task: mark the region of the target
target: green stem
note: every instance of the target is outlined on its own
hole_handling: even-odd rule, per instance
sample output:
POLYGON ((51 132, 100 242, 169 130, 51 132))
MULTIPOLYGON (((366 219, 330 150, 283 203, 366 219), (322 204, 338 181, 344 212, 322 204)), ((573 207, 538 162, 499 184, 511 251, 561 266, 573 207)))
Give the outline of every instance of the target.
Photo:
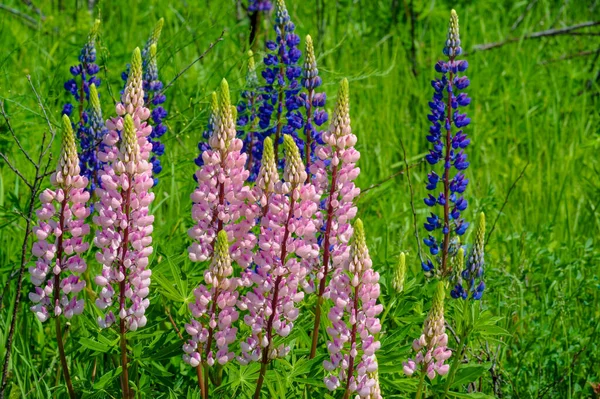
POLYGON ((464 351, 465 346, 463 344, 463 346, 458 356, 457 357, 455 352, 455 358, 452 364, 450 373, 447 379, 446 378, 446 383, 443 396, 442 395, 442 399, 446 398, 450 388, 454 380, 454 378, 464 351))
POLYGON ((417 392, 416 395, 416 399, 421 399, 423 391, 425 375, 426 375, 426 370, 423 368, 422 368, 417 392))

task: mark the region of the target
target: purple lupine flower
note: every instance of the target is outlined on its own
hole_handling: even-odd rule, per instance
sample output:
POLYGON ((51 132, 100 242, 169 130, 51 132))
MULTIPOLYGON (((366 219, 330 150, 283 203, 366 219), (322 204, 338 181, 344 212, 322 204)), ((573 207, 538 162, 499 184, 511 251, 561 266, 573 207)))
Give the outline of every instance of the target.
POLYGON ((298 80, 302 73, 302 68, 297 64, 302 54, 298 47, 301 38, 295 33, 295 26, 291 21, 284 0, 276 0, 276 13, 274 28, 277 35, 276 41, 266 41, 267 54, 264 59, 266 67, 262 74, 266 84, 260 88, 262 103, 259 109, 259 126, 264 137, 274 134, 275 154, 276 163, 280 166, 278 145, 282 143, 282 136, 288 134, 293 137, 300 151, 304 154, 304 142, 296 132, 304 126, 304 118, 300 110, 302 102, 298 95, 302 87, 298 80))
POLYGON ((322 81, 318 74, 318 70, 311 36, 307 34, 306 39, 305 61, 303 66, 302 79, 302 85, 307 89, 307 93, 301 93, 300 98, 306 111, 306 122, 304 126, 305 140, 305 160, 308 171, 313 161, 314 153, 317 144, 323 145, 322 133, 316 129, 323 125, 328 119, 328 115, 324 108, 326 101, 326 96, 325 92, 317 93, 314 90, 321 85, 322 81))
POLYGON ((460 45, 458 19, 456 12, 452 9, 447 41, 443 52, 448 57, 448 61, 439 61, 435 66, 436 71, 441 74, 441 78, 437 78, 431 83, 434 90, 433 100, 429 103, 431 113, 427 116, 432 123, 427 138, 432 146, 426 159, 430 165, 442 164, 441 173, 434 170, 428 175, 426 188, 434 193, 427 196, 423 202, 433 209, 424 226, 430 234, 423 240, 435 262, 428 259, 422 263, 423 270, 428 274, 436 272, 444 276, 450 273, 448 258, 455 255, 459 237, 463 235, 469 225, 462 217, 462 213, 467 207, 467 200, 462 196, 468 183, 463 171, 470 166, 464 151, 470 142, 462 128, 469 124, 470 120, 466 115, 459 112, 459 108, 467 105, 471 102, 466 93, 458 93, 469 85, 467 77, 458 75, 466 70, 468 65, 466 61, 456 59, 462 52, 460 45), (436 206, 442 207, 442 216, 435 213, 436 206), (435 272, 437 262, 441 269, 435 272), (443 187, 438 189, 438 183, 443 187), (441 229, 441 234, 436 233, 441 229))
POLYGON ((455 285, 450 294, 454 298, 461 298, 466 299, 470 293, 473 299, 477 300, 481 299, 485 288, 485 284, 483 278, 484 267, 485 263, 484 259, 485 235, 485 215, 482 211, 478 217, 475 235, 475 241, 470 255, 467 260, 466 267, 463 268, 464 262, 464 253, 461 248, 459 255, 460 260, 455 275, 455 285))
POLYGON ((318 258, 318 245, 316 241, 316 227, 314 223, 314 214, 317 209, 318 196, 313 185, 307 182, 307 175, 299 150, 290 135, 284 135, 284 146, 286 159, 283 181, 280 181, 275 164, 274 153, 270 138, 265 140, 263 163, 255 188, 263 213, 261 220, 258 251, 255 257, 256 270, 248 269, 241 276, 242 283, 252 289, 239 301, 239 308, 247 311, 243 321, 251 330, 250 336, 241 343, 241 356, 237 358, 243 365, 253 361, 260 361, 262 365, 257 385, 255 396, 260 394, 266 367, 273 359, 285 357, 290 349, 289 343, 284 340, 288 337, 299 314, 298 303, 305 297, 302 288, 306 283, 306 277, 318 258))
POLYGON ((42 206, 36 213, 40 224, 32 229, 38 240, 33 244, 32 253, 37 259, 34 266, 29 268, 32 283, 37 288, 28 295, 34 305, 31 309, 42 323, 53 315, 58 318, 62 313, 68 320, 74 315, 81 314, 84 308, 84 298, 78 299, 77 295, 85 286, 87 281, 79 276, 86 271, 86 263, 81 254, 88 250, 89 245, 84 239, 90 231, 90 226, 84 222, 90 211, 86 204, 90 196, 86 189, 88 182, 85 176, 80 175, 80 168, 72 125, 67 115, 63 115, 63 123, 64 129, 62 150, 56 170, 50 178, 55 190, 46 189, 39 195, 42 206))
POLYGON ((147 138, 152 129, 146 122, 151 113, 144 105, 144 94, 142 86, 142 64, 140 51, 137 47, 133 53, 131 72, 120 103, 115 106, 118 117, 107 120, 106 125, 109 130, 103 139, 104 149, 99 154, 100 159, 108 164, 98 173, 102 184, 95 190, 98 197, 94 222, 98 227, 94 241, 99 250, 95 257, 103 266, 101 274, 96 276, 95 283, 102 288, 96 301, 96 305, 105 312, 104 317, 99 317, 98 322, 101 328, 109 327, 120 319, 120 329, 123 340, 127 330, 133 331, 145 326, 147 322, 145 311, 149 305, 149 292, 151 272, 149 268, 149 256, 153 253, 152 236, 154 216, 150 214, 149 207, 154 199, 154 194, 149 190, 153 185, 151 165, 148 161, 152 147, 147 138))
POLYGON ((243 150, 247 155, 247 169, 251 172, 248 181, 252 182, 255 181, 260 169, 263 149, 262 148, 263 144, 262 133, 258 131, 258 108, 260 97, 257 91, 258 81, 256 72, 254 59, 252 51, 248 51, 248 69, 246 77, 246 89, 242 92, 241 99, 237 106, 238 116, 237 120, 238 132, 238 137, 242 139, 244 145, 243 150))
POLYGON ((190 259, 194 262, 202 262, 212 257, 213 245, 219 231, 225 230, 233 243, 231 247, 231 258, 244 268, 252 262, 252 250, 255 245, 256 238, 251 231, 254 224, 257 211, 250 187, 244 185, 249 175, 246 165, 246 154, 242 152, 242 141, 236 137, 235 123, 236 117, 236 108, 231 105, 228 82, 223 78, 220 90, 218 108, 212 110, 214 121, 214 130, 209 138, 210 148, 202 153, 203 162, 196 174, 198 186, 191 196, 193 202, 192 217, 195 223, 193 227, 189 229, 188 234, 194 241, 188 249, 190 259))
POLYGON ((87 178, 90 185, 89 189, 93 191, 97 185, 97 172, 102 166, 97 157, 98 147, 106 130, 103 126, 97 90, 95 94, 91 95, 91 86, 94 85, 96 90, 102 81, 96 76, 100 70, 96 63, 96 41, 101 20, 96 20, 90 32, 88 39, 79 56, 79 64, 70 67, 70 71, 73 78, 67 81, 64 85, 65 90, 73 96, 77 104, 76 107, 68 101, 63 107, 62 114, 69 116, 72 120, 79 119, 73 123, 80 146, 79 158, 81 174, 87 178), (77 118, 72 117, 73 111, 77 111, 77 118), (88 106, 84 105, 88 99, 88 106), (96 119, 93 124, 91 119, 96 119))
POLYGON ((239 294, 237 290, 238 278, 232 277, 233 271, 226 231, 221 230, 218 234, 214 249, 212 262, 204 274, 204 283, 194 290, 195 302, 188 304, 193 316, 189 324, 185 324, 185 329, 191 337, 183 347, 184 353, 183 360, 193 367, 197 367, 204 362, 210 366, 217 362, 222 365, 233 359, 234 355, 229 346, 236 340, 237 328, 233 326, 239 316, 236 306, 239 294))
POLYGON ((266 13, 272 10, 272 4, 270 0, 249 0, 247 8, 248 12, 264 12, 266 13))
POLYGON ((326 387, 332 391, 341 386, 346 390, 345 397, 381 399, 381 396, 371 396, 374 386, 378 383, 373 374, 379 369, 375 353, 380 347, 380 343, 375 337, 382 330, 378 315, 383 311, 383 306, 377 303, 380 294, 379 273, 373 270, 366 242, 362 221, 358 218, 354 225, 354 235, 349 256, 342 268, 336 269, 330 285, 329 297, 333 303, 328 315, 331 325, 327 330, 331 338, 327 345, 330 356, 329 360, 324 360, 323 365, 328 374, 325 380, 326 387))
MULTIPOLYGON (((152 155, 150 159, 152 166, 154 185, 158 184, 158 179, 156 176, 162 171, 162 167, 159 157, 163 155, 165 151, 165 145, 159 140, 167 131, 167 126, 162 122, 168 114, 162 104, 166 101, 166 97, 163 91, 163 83, 159 78, 157 60, 157 44, 161 34, 164 23, 164 19, 162 18, 157 21, 152 33, 141 52, 142 60, 144 99, 144 104, 151 112, 151 119, 148 124, 152 127, 152 133, 147 137, 152 146, 152 155)), ((130 65, 127 65, 126 71, 122 73, 122 79, 126 82, 130 72, 130 65)))

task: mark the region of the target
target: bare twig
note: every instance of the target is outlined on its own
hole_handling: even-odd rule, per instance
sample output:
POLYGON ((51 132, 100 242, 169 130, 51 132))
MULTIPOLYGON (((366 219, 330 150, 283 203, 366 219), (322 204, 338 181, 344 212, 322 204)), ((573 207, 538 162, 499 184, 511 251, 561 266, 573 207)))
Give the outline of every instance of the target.
POLYGON ((529 165, 529 160, 524 168, 516 179, 512 184, 508 191, 503 203, 493 223, 489 233, 486 238, 485 245, 488 243, 495 229, 497 223, 507 203, 512 192, 516 186, 519 180, 524 176, 525 172, 529 165))
POLYGON ((409 186, 411 210, 413 219, 413 224, 414 234, 417 244, 417 248, 419 259, 422 266, 424 263, 422 252, 421 241, 419 236, 419 232, 416 212, 414 200, 414 191, 412 183, 408 169, 409 169, 406 150, 403 141, 400 137, 400 142, 403 153, 404 161, 407 172, 407 181, 409 186))
MULTIPOLYGON (((43 158, 47 154, 51 147, 53 141, 55 137, 56 133, 49 118, 40 96, 32 82, 30 75, 27 75, 27 79, 30 85, 30 86, 36 97, 39 105, 41 109, 45 120, 46 120, 49 130, 51 134, 51 139, 46 148, 40 154, 40 158, 43 158)), ((45 140, 45 134, 44 137, 45 140)))
POLYGON ((161 92, 164 92, 175 83, 176 80, 180 77, 189 69, 196 63, 204 58, 213 48, 215 46, 225 38, 223 38, 225 31, 224 29, 220 35, 215 41, 210 43, 209 47, 197 58, 179 72, 162 90, 161 92))
POLYGON ((483 51, 501 47, 507 44, 522 41, 520 40, 534 39, 568 34, 573 31, 584 28, 600 25, 600 21, 588 21, 579 24, 563 28, 555 29, 550 29, 527 34, 522 37, 514 37, 498 42, 480 44, 473 46, 471 53, 478 51, 483 51))
POLYGON ((165 311, 171 323, 180 339, 184 339, 172 316, 169 309, 165 305, 165 311))
POLYGON ((411 165, 394 173, 388 177, 381 181, 368 187, 361 191, 359 198, 365 193, 371 190, 379 187, 385 183, 400 175, 402 175, 409 170, 420 165, 423 161, 423 159, 411 165))
POLYGON ((513 24, 511 27, 511 31, 513 31, 517 29, 517 28, 521 23, 524 19, 526 15, 534 6, 537 2, 539 0, 530 0, 530 1, 526 7, 525 11, 521 14, 513 24))
POLYGON ((4 119, 5 119, 8 129, 16 143, 21 151, 30 162, 35 166, 37 166, 37 164, 31 157, 27 151, 22 146, 20 141, 16 135, 12 126, 10 122, 10 119, 6 113, 4 106, 4 101, 0 101, 0 112, 4 119))
POLYGON ((539 62, 540 65, 545 65, 556 62, 566 60, 582 57, 590 55, 596 55, 600 52, 600 48, 595 50, 582 51, 577 53, 571 54, 566 54, 554 59, 546 60, 539 62))

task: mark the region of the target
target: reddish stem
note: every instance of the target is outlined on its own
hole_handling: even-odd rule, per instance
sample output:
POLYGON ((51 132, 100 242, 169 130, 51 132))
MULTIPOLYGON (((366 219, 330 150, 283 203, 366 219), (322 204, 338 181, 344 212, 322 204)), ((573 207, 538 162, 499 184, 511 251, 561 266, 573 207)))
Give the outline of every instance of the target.
MULTIPOLYGON (((350 348, 352 351, 352 346, 356 344, 356 338, 358 319, 357 311, 358 307, 358 293, 360 284, 355 287, 353 305, 354 319, 355 321, 352 327, 350 344, 350 348)), ((349 358, 349 363, 347 379, 346 384, 346 388, 344 396, 344 399, 348 399, 350 395, 350 384, 354 371, 354 364, 355 360, 354 356, 350 355, 349 358)))
MULTIPOLYGON (((119 284, 120 293, 119 296, 120 310, 125 308, 126 297, 125 294, 126 288, 127 270, 124 264, 127 253, 128 247, 130 220, 131 202, 131 194, 133 179, 128 174, 129 186, 125 192, 124 201, 124 214, 127 220, 127 224, 123 232, 123 238, 121 251, 122 255, 119 261, 120 265, 120 269, 124 277, 122 281, 119 284)), ((127 349, 126 333, 127 331, 124 318, 121 318, 119 323, 120 331, 120 341, 122 368, 122 377, 123 399, 129 399, 131 395, 129 384, 127 349)))
MULTIPOLYGON (((61 327, 59 316, 55 316, 56 334, 60 360, 68 392, 71 399, 75 399, 76 398, 69 372, 65 352, 61 327)), ((57 254, 56 259, 62 272, 63 243, 65 227, 64 226, 64 213, 68 202, 67 191, 65 188, 64 193, 64 198, 61 204, 61 208, 59 216, 59 228, 62 233, 58 238, 57 243, 57 254)), ((53 285, 54 302, 55 308, 60 302, 60 273, 54 275, 54 287, 53 285)))
MULTIPOLYGON (((452 92, 448 91, 447 108, 447 124, 450 124, 450 128, 446 130, 445 151, 444 174, 443 182, 444 184, 444 195, 445 199, 444 210, 444 228, 448 228, 448 233, 444 235, 442 254, 442 275, 445 275, 447 271, 447 262, 450 238, 449 203, 450 202, 449 195, 449 173, 451 138, 452 103, 451 105, 452 92)), ((453 74, 451 71, 449 74, 448 89, 452 88, 453 74)), ((454 57, 450 57, 450 62, 453 62, 454 57)))
MULTIPOLYGON (((268 344, 263 350, 261 362, 262 363, 256 389, 254 395, 254 399, 259 399, 263 383, 267 365, 269 362, 268 354, 269 355, 272 342, 272 331, 274 319, 277 312, 277 304, 279 297, 279 291, 282 278, 282 275, 278 275, 275 281, 273 296, 271 303, 272 312, 267 322, 266 331, 268 344)), ((293 216, 294 207, 295 203, 294 194, 296 187, 293 187, 290 196, 290 207, 285 226, 284 234, 282 243, 280 260, 284 268, 285 264, 285 259, 287 255, 287 242, 290 233, 289 228, 289 223, 293 216)))
POLYGON ((311 359, 315 357, 318 340, 321 316, 321 309, 329 268, 328 269, 330 254, 330 240, 332 224, 334 209, 332 201, 335 194, 336 194, 337 176, 337 171, 338 165, 334 165, 332 169, 332 179, 329 194, 326 228, 323 244, 323 276, 320 281, 315 312, 315 320, 313 328, 311 351, 309 357, 311 359))

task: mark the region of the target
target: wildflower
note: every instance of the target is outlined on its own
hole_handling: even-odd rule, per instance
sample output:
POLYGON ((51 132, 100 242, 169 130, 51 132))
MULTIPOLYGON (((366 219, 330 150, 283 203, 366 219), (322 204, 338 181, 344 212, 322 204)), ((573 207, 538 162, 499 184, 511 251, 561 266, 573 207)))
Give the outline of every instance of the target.
POLYGON ((233 325, 238 320, 238 313, 235 306, 238 298, 237 285, 237 279, 232 277, 233 271, 226 231, 221 230, 218 234, 211 264, 204 274, 204 283, 194 290, 195 301, 189 305, 193 317, 190 323, 185 325, 185 329, 191 337, 183 347, 184 353, 183 357, 184 361, 194 367, 198 367, 202 362, 206 362, 210 367, 217 361, 221 366, 234 358, 234 353, 229 350, 229 345, 235 342, 237 330, 233 325), (213 343, 217 351, 213 350, 213 343))
POLYGON ((42 206, 36 213, 40 223, 33 230, 37 240, 33 245, 32 252, 36 260, 35 265, 29 268, 31 280, 36 289, 28 295, 34 305, 30 308, 42 323, 53 315, 57 316, 63 315, 68 319, 83 312, 84 306, 84 298, 78 299, 78 293, 82 291, 86 284, 85 280, 79 276, 87 270, 86 262, 80 255, 88 250, 89 244, 84 240, 91 228, 84 222, 90 211, 86 204, 90 197, 89 192, 85 190, 88 182, 86 177, 80 175, 79 161, 71 122, 67 115, 63 115, 63 137, 62 150, 56 170, 50 177, 54 189, 45 189, 40 195, 42 206))
POLYGON ((81 174, 89 180, 91 192, 95 189, 97 182, 97 172, 101 165, 97 158, 97 147, 105 131, 103 124, 97 90, 101 83, 100 79, 96 76, 99 71, 99 67, 96 63, 96 44, 101 20, 96 20, 88 36, 87 42, 82 49, 79 58, 79 63, 70 67, 70 72, 73 77, 64 84, 65 90, 72 95, 76 102, 76 107, 69 101, 63 106, 62 114, 79 121, 73 124, 81 149, 79 154, 81 174), (73 117, 73 110, 77 110, 77 118, 73 117), (94 93, 91 92, 91 86, 94 86, 94 93), (88 106, 84 105, 88 99, 88 106))
POLYGON ((444 375, 448 373, 449 369, 449 365, 444 363, 452 356, 452 351, 447 348, 448 337, 445 331, 444 309, 445 283, 439 280, 434 294, 432 307, 424 323, 423 333, 419 338, 414 340, 412 347, 416 354, 415 360, 409 359, 403 365, 403 370, 406 375, 410 376, 418 371, 426 374, 429 379, 433 380, 437 374, 444 375))
POLYGON ((315 130, 320 126, 324 124, 328 119, 328 113, 324 110, 326 99, 326 93, 316 93, 315 89, 319 87, 322 83, 321 79, 318 75, 318 70, 311 36, 307 35, 305 40, 306 44, 305 58, 302 75, 302 85, 307 89, 307 93, 300 93, 300 99, 306 111, 306 122, 304 126, 304 131, 306 140, 305 151, 305 160, 307 168, 309 170, 314 157, 313 153, 317 145, 321 145, 325 144, 321 137, 322 133, 315 130))
MULTIPOLYGON (((470 292, 473 299, 477 300, 481 299, 485 288, 485 284, 483 280, 484 265, 485 229, 485 215, 482 211, 478 216, 475 241, 470 255, 468 259, 466 268, 461 267, 458 271, 459 275, 457 278, 457 283, 451 293, 452 298, 461 298, 466 299, 470 292)), ((461 259, 464 259, 464 251, 461 259)))
POLYGON ((310 357, 315 357, 320 323, 322 298, 327 297, 328 274, 332 271, 342 266, 347 259, 349 250, 348 243, 353 233, 351 222, 356 215, 357 209, 353 202, 361 190, 353 183, 360 171, 356 164, 360 157, 360 153, 355 149, 356 137, 351 130, 349 111, 349 91, 348 82, 345 78, 341 83, 338 93, 338 97, 329 128, 322 136, 324 144, 317 147, 315 153, 315 160, 311 166, 312 181, 318 192, 322 197, 320 219, 320 243, 322 250, 322 262, 316 271, 315 282, 318 287, 318 297, 315 312, 315 321, 312 334, 313 338, 310 357))
POLYGON ((264 13, 271 11, 272 7, 272 4, 270 0, 249 0, 248 3, 247 9, 249 13, 258 12, 266 12, 264 13))
POLYGON ((267 364, 273 359, 285 357, 290 350, 289 343, 275 338, 284 338, 289 335, 299 314, 299 309, 296 304, 304 299, 304 293, 301 289, 306 280, 307 273, 318 258, 318 247, 315 234, 316 230, 313 217, 316 210, 318 198, 313 186, 306 182, 307 176, 299 151, 293 139, 286 135, 284 141, 286 160, 283 181, 279 181, 276 170, 273 147, 270 140, 265 140, 265 150, 263 156, 263 163, 257 182, 257 198, 262 198, 263 213, 261 220, 258 250, 254 260, 257 267, 247 269, 241 276, 243 284, 251 289, 240 299, 239 308, 246 311, 243 322, 251 329, 251 335, 241 343, 241 355, 237 358, 243 365, 253 361, 260 361, 262 365, 256 392, 260 392, 267 364))
POLYGON ((151 271, 148 267, 149 257, 153 251, 151 234, 153 229, 154 216, 149 214, 149 207, 154 199, 154 194, 148 190, 153 186, 151 165, 148 161, 151 148, 147 138, 151 130, 146 121, 149 116, 149 110, 144 107, 143 99, 141 59, 140 50, 136 47, 132 60, 132 70, 121 101, 116 107, 118 116, 107 121, 108 132, 103 138, 104 150, 98 154, 107 165, 99 174, 100 187, 95 190, 99 198, 96 205, 97 213, 93 219, 98 228, 94 242, 99 249, 96 258, 103 266, 101 274, 95 277, 95 283, 102 288, 95 304, 102 310, 106 312, 104 317, 99 317, 98 321, 101 328, 107 327, 118 321, 112 309, 115 294, 118 293, 116 313, 120 319, 122 335, 127 330, 134 331, 146 325, 145 309, 150 305, 148 299, 151 271))
MULTIPOLYGON (((432 123, 427 140, 433 145, 425 159, 432 165, 442 163, 441 176, 434 170, 427 177, 427 190, 438 192, 438 184, 443 185, 438 194, 429 194, 424 203, 433 209, 424 226, 430 234, 423 240, 430 253, 441 267, 437 272, 444 276, 450 273, 448 259, 451 254, 449 250, 453 239, 464 234, 469 224, 460 215, 467 209, 467 201, 462 195, 466 189, 468 182, 464 173, 469 165, 464 149, 469 145, 470 141, 462 129, 471 122, 467 115, 459 113, 459 108, 467 105, 471 102, 466 93, 459 93, 469 85, 467 77, 458 75, 466 70, 468 65, 466 61, 456 59, 461 53, 457 13, 452 9, 448 37, 444 51, 449 61, 438 61, 434 69, 443 76, 432 81, 434 92, 433 99, 429 104, 431 113, 427 116, 432 123), (435 208, 439 204, 444 214, 440 217, 435 212, 435 208), (441 229, 441 236, 435 233, 441 229)), ((429 260, 422 265, 425 272, 429 274, 435 272, 435 263, 429 260)))
POLYGON ((394 276, 392 282, 394 289, 399 293, 403 292, 406 272, 406 268, 405 253, 400 253, 398 264, 394 272, 394 276))
POLYGON ((345 398, 355 393, 357 398, 369 398, 377 382, 374 374, 378 368, 375 352, 380 348, 380 342, 374 337, 382 330, 378 316, 383 310, 382 304, 376 304, 380 294, 379 273, 373 270, 366 242, 362 221, 358 218, 354 225, 354 234, 349 257, 343 267, 335 270, 330 286, 330 296, 333 306, 329 312, 328 317, 332 325, 327 330, 331 338, 327 345, 331 359, 323 361, 323 366, 330 373, 325 379, 326 387, 332 391, 343 385, 346 392, 345 398))
POLYGON ((275 21, 274 28, 277 35, 276 41, 266 41, 266 47, 268 52, 264 59, 266 67, 262 74, 266 84, 260 88, 262 101, 259 111, 259 125, 264 137, 274 134, 275 152, 276 163, 279 163, 279 145, 282 141, 282 134, 291 134, 302 154, 304 150, 304 141, 299 137, 297 132, 304 124, 304 119, 300 111, 302 103, 298 95, 302 87, 298 80, 302 73, 302 68, 297 64, 302 54, 298 47, 300 40, 299 36, 294 33, 296 27, 291 21, 284 0, 277 0, 275 10, 275 21))
POLYGON ((252 261, 252 252, 256 239, 251 230, 254 225, 254 215, 256 210, 253 205, 254 197, 249 187, 244 185, 250 174, 246 168, 246 154, 242 152, 242 141, 236 137, 235 122, 237 109, 231 105, 228 82, 223 79, 219 95, 219 104, 210 118, 214 118, 213 126, 214 130, 208 140, 210 148, 202 152, 202 164, 196 173, 198 187, 191 196, 193 202, 192 215, 195 225, 187 232, 194 242, 188 249, 190 259, 194 262, 202 262, 212 257, 213 244, 219 231, 225 230, 231 243, 231 257, 242 267, 247 267, 252 261))
POLYGON ((248 51, 248 69, 246 77, 246 89, 242 93, 242 100, 238 103, 237 110, 238 112, 237 125, 240 129, 237 134, 244 142, 243 150, 247 155, 247 167, 250 172, 248 181, 252 182, 256 180, 257 175, 261 165, 262 149, 263 144, 262 133, 258 132, 258 108, 260 97, 257 91, 258 81, 254 59, 252 51, 248 51))

